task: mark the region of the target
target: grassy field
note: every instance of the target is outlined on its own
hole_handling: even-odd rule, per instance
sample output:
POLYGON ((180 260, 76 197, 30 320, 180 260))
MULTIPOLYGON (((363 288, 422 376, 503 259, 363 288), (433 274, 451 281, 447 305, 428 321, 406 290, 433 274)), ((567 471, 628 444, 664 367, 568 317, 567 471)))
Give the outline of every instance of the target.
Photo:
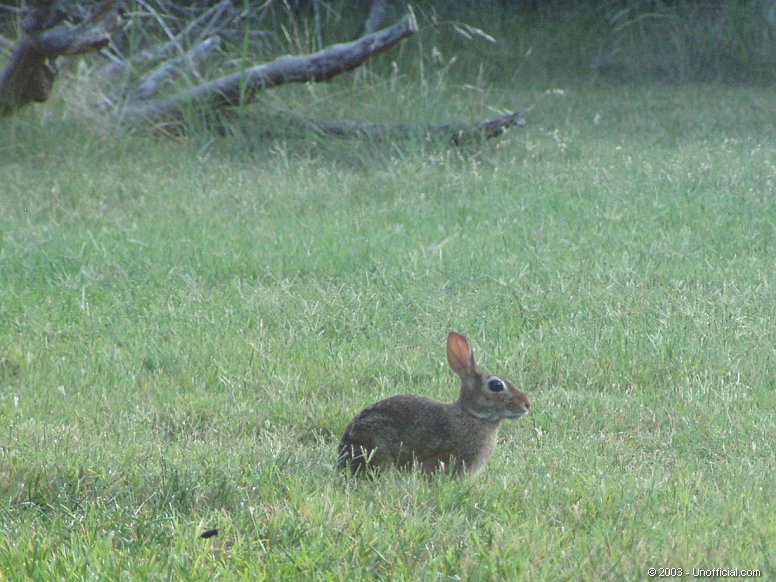
MULTIPOLYGON (((488 103, 534 105, 527 128, 465 152, 429 143, 375 144, 297 140, 253 144, 235 139, 173 141, 112 135, 79 124, 62 108, 3 122, 0 165, 0 580, 258 579, 647 579, 650 568, 757 569, 765 580, 776 575, 776 393, 776 130, 773 88, 706 84, 581 84, 488 90, 488 103), (402 392, 452 401, 458 386, 445 361, 444 342, 450 328, 468 335, 483 366, 509 378, 530 395, 534 404, 525 419, 503 425, 498 449, 482 474, 460 480, 395 473, 373 482, 351 482, 335 471, 336 444, 349 418, 371 401, 402 392)), ((392 107, 426 118, 418 103, 459 118, 483 97, 440 85, 436 103, 408 91, 392 107)), ((345 83, 326 88, 342 108, 376 107, 345 83)))

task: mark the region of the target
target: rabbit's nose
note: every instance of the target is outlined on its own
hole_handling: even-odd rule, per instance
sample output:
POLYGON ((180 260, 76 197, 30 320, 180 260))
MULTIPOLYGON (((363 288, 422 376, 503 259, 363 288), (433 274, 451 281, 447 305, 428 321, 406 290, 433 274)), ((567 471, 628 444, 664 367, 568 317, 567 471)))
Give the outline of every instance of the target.
POLYGON ((523 404, 526 409, 530 409, 531 404, 530 400, 526 395, 525 397, 524 395, 523 404))

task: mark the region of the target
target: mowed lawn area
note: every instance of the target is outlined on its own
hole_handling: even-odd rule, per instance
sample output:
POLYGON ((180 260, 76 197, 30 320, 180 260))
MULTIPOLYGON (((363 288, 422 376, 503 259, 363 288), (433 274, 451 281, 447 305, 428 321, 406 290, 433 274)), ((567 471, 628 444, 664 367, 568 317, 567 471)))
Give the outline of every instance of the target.
POLYGON ((61 113, 25 115, 0 125, 0 401, 0 578, 7 580, 317 579, 642 580, 659 568, 758 570, 764 581, 776 575, 776 95, 771 88, 701 84, 566 85, 545 94, 494 88, 489 100, 531 105, 527 128, 464 150, 424 141, 391 143, 294 138, 269 142, 190 136, 179 141, 94 130, 61 113), (480 474, 459 479, 392 472, 372 481, 350 481, 335 469, 336 445, 347 423, 361 407, 392 394, 411 393, 451 402, 459 386, 445 359, 445 337, 454 329, 468 336, 483 367, 510 379, 533 399, 530 412, 517 422, 504 422, 494 456, 480 474))

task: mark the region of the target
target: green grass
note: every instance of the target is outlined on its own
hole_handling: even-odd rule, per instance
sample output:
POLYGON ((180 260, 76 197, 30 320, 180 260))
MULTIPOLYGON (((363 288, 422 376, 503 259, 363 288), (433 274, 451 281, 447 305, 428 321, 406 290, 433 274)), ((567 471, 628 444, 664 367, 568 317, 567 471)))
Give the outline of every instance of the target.
POLYGON ((774 485, 776 318, 776 130, 767 121, 775 103, 767 90, 705 86, 570 90, 544 100, 531 114, 531 127, 463 154, 422 144, 388 155, 348 142, 318 150, 306 143, 279 144, 238 157, 225 141, 206 152, 137 137, 108 142, 60 120, 43 129, 26 120, 11 124, 16 146, 4 150, 0 222, 0 389, 2 532, 0 570, 7 579, 369 577, 404 578, 643 579, 649 566, 759 568, 765 577, 775 570, 774 485), (515 380, 535 401, 529 417, 504 426, 497 453, 481 475, 460 480, 391 475, 372 483, 348 483, 334 469, 335 444, 351 415, 371 401, 403 391, 452 400, 458 388, 444 361, 444 337, 451 327, 469 335, 484 365, 515 380), (197 535, 214 526, 220 535, 205 541, 197 535))
MULTIPOLYGON (((322 87, 281 89, 284 102, 354 119, 436 122, 489 116, 489 109, 533 105, 527 128, 463 152, 429 142, 368 143, 319 139, 255 140, 248 134, 216 139, 203 131, 174 142, 81 125, 61 102, 3 122, 0 164, 0 579, 522 579, 527 580, 646 579, 648 567, 759 569, 764 580, 776 574, 775 450, 776 434, 776 132, 773 88, 688 84, 566 82, 551 70, 527 83, 457 83, 451 48, 442 47, 442 59, 422 61, 406 49, 397 70, 400 92, 392 94, 377 65, 365 84, 342 80, 322 87), (496 453, 480 475, 459 479, 391 473, 373 482, 349 481, 335 470, 336 444, 347 422, 363 405, 396 393, 413 393, 449 401, 458 387, 444 359, 444 340, 450 328, 468 335, 483 366, 512 380, 533 398, 529 416, 504 426, 496 453), (207 540, 198 536, 212 527, 220 534, 207 540)), ((537 44, 532 57, 545 64, 565 51, 543 54, 537 44)))

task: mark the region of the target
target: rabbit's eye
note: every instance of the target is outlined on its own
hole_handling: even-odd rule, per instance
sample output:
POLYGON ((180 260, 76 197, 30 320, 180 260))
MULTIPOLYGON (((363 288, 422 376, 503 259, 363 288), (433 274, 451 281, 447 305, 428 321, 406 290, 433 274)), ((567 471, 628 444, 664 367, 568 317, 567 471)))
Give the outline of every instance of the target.
POLYGON ((499 378, 493 378, 488 381, 488 387, 491 391, 495 392, 499 392, 504 390, 504 384, 499 378))

